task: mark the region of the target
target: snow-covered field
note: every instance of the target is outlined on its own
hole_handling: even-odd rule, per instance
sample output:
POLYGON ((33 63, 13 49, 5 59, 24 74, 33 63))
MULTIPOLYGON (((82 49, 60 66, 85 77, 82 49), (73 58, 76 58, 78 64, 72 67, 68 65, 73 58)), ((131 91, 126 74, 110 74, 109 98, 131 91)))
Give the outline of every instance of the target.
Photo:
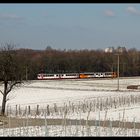
MULTIPOLYGON (((119 78, 119 87, 120 91, 117 91, 118 81, 117 79, 111 79, 107 80, 103 79, 96 80, 92 79, 82 80, 47 80, 41 81, 37 80, 26 83, 22 86, 13 90, 9 95, 10 101, 9 99, 7 103, 7 107, 15 108, 16 105, 22 108, 29 106, 34 109, 38 104, 40 109, 46 109, 47 105, 53 108, 55 104, 60 110, 56 112, 46 116, 46 118, 63 118, 65 113, 65 109, 67 109, 67 113, 65 117, 71 119, 84 119, 95 120, 108 120, 131 121, 140 122, 140 115, 139 117, 140 109, 140 89, 134 90, 127 89, 127 85, 140 85, 140 77, 135 77, 133 78, 119 78), (72 106, 75 110, 73 111, 72 106), (64 112, 64 114, 61 113, 64 112)), ((43 110, 39 117, 44 117, 44 113, 43 110)), ((1 105, 2 95, 0 95, 0 103, 1 105)))
POLYGON ((140 129, 128 129, 112 128, 111 126, 106 128, 105 127, 91 126, 81 126, 71 125, 64 127, 66 126, 54 125, 56 126, 51 125, 53 126, 46 126, 48 127, 42 126, 36 126, 32 127, 32 126, 27 127, 23 127, 1 130, 0 128, 0 136, 6 136, 18 137, 22 136, 37 137, 46 137, 44 136, 51 137, 63 137, 67 136, 74 137, 86 137, 90 136, 96 137, 94 136, 101 137, 99 136, 104 137, 102 136, 106 137, 115 136, 121 137, 119 136, 127 137, 140 136, 140 129))
MULTIPOLYGON (((127 87, 129 85, 138 84, 136 85, 140 84, 140 76, 139 78, 127 79, 120 79, 119 82, 120 92, 114 91, 117 90, 117 79, 103 80, 56 80, 36 81, 31 81, 27 83, 26 83, 20 88, 18 88, 12 91, 9 95, 10 100, 7 102, 9 105, 20 104, 29 104, 33 103, 37 104, 46 103, 62 103, 65 101, 79 101, 83 99, 101 97, 115 96, 128 95, 132 94, 135 95, 140 93, 136 90, 128 90, 127 87)), ((1 104, 1 99, 2 97, 0 94, 0 102, 1 104)))

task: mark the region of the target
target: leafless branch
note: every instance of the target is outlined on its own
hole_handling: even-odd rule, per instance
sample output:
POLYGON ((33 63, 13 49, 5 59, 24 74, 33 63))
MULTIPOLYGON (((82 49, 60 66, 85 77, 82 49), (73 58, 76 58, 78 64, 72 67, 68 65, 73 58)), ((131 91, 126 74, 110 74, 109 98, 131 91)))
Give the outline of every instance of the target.
POLYGON ((13 88, 15 86, 18 84, 19 84, 23 83, 21 81, 18 81, 14 82, 14 83, 10 85, 9 89, 8 89, 6 94, 8 94, 13 88))
POLYGON ((0 92, 3 96, 5 94, 0 90, 0 92))

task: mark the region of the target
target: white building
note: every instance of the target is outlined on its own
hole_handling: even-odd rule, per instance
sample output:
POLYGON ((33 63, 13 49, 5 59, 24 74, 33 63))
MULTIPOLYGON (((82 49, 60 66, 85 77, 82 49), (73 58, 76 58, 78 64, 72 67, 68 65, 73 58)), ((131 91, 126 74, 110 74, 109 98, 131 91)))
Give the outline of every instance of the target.
POLYGON ((127 51, 125 47, 119 47, 121 46, 117 47, 115 50, 114 47, 109 47, 105 49, 106 54, 107 53, 120 52, 118 53, 126 52, 127 51))
POLYGON ((109 47, 105 49, 105 52, 108 53, 113 53, 115 51, 114 47, 109 47))

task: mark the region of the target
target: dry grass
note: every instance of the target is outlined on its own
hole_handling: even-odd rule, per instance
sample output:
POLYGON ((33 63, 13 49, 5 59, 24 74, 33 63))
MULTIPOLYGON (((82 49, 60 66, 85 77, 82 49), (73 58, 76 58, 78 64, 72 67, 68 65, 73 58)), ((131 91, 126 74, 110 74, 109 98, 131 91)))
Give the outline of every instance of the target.
MULTIPOLYGON (((40 126, 45 125, 45 119, 37 118, 17 118, 13 117, 9 118, 10 117, 4 117, 0 116, 1 123, 2 122, 4 122, 4 128, 13 128, 17 127, 26 126, 28 121, 28 126, 40 126)), ((134 128, 134 123, 132 122, 127 122, 123 121, 125 122, 119 121, 112 121, 111 124, 112 122, 112 127, 125 128, 123 127, 131 129, 134 128)), ((98 125, 105 127, 109 127, 110 125, 110 120, 102 121, 100 119, 100 123, 98 120, 88 120, 88 125, 91 126, 96 126, 94 125, 100 126, 98 125)), ((66 119, 66 124, 64 125, 87 125, 87 120, 78 120, 70 119, 66 119)), ((62 125, 62 124, 64 120, 62 119, 47 119, 47 125, 62 125)), ((135 127, 136 129, 140 129, 140 123, 135 123, 135 127)), ((3 124, 1 124, 0 127, 3 128, 3 124)))

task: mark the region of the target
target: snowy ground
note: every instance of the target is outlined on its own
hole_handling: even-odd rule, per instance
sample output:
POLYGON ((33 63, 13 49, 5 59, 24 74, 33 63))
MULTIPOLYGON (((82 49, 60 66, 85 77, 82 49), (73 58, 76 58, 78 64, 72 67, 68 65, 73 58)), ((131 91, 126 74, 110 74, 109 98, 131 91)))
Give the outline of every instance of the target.
MULTIPOLYGON (((103 80, 58 80, 38 81, 32 81, 28 83, 26 83, 23 87, 15 89, 15 90, 11 92, 9 96, 10 100, 7 103, 11 105, 13 104, 17 104, 40 103, 52 103, 56 102, 58 103, 62 103, 65 101, 72 100, 70 101, 81 100, 87 98, 105 97, 110 96, 114 96, 136 94, 134 95, 139 94, 138 90, 128 90, 127 87, 128 85, 139 84, 140 82, 140 76, 139 78, 127 79, 121 79, 119 80, 120 86, 120 92, 115 91, 117 88, 117 79, 103 80)), ((2 96, 0 94, 0 105, 2 96)))
POLYGON ((96 136, 100 137, 120 136, 129 137, 136 136, 140 136, 140 129, 132 129, 116 128, 110 127, 112 126, 105 128, 107 127, 90 126, 80 126, 76 125, 64 126, 57 125, 53 126, 53 125, 51 126, 38 126, 30 127, 32 126, 26 127, 22 127, 2 130, 1 128, 0 131, 0 136, 21 137, 19 136, 34 137, 43 137, 47 136, 52 137, 63 137, 67 136, 74 137, 87 137, 96 136))
MULTIPOLYGON (((96 80, 92 79, 84 80, 47 80, 41 81, 37 80, 26 83, 22 87, 14 89, 9 95, 10 100, 7 102, 7 106, 9 106, 13 107, 16 105, 26 106, 29 105, 32 107, 38 105, 43 108, 44 107, 45 109, 47 105, 54 105, 55 102, 59 107, 64 106, 64 103, 67 104, 70 102, 74 104, 82 103, 82 102, 100 99, 103 100, 111 98, 114 99, 115 97, 118 101, 119 97, 127 97, 134 96, 139 97, 140 91, 140 89, 136 90, 128 90, 127 87, 129 85, 140 85, 140 77, 136 77, 132 78, 120 78, 119 83, 119 87, 120 91, 116 91, 117 89, 118 80, 116 79, 105 80, 105 79, 96 80)), ((133 121, 140 122, 139 111, 140 113, 140 102, 138 101, 135 103, 131 103, 128 105, 120 106, 113 108, 108 108, 101 111, 95 109, 94 111, 88 112, 89 111, 84 112, 80 112, 71 114, 67 114, 66 118, 75 119, 87 119, 87 117, 91 120, 98 119, 102 120, 107 119, 118 120, 133 121)), ((58 115, 54 114, 52 115, 46 117, 48 118, 62 118, 62 115, 58 115)), ((2 95, 0 95, 0 103, 1 105, 2 95)))
MULTIPOLYGON (((124 96, 135 95, 139 95, 140 90, 128 90, 127 87, 129 85, 138 85, 140 82, 140 77, 136 78, 122 79, 119 80, 119 87, 120 91, 115 91, 117 88, 117 83, 118 83, 117 79, 103 80, 90 80, 92 79, 86 80, 53 80, 37 81, 37 80, 29 82, 25 84, 21 87, 13 90, 9 95, 10 100, 7 103, 7 105, 18 105, 18 104, 22 105, 26 105, 30 104, 31 105, 36 106, 36 104, 43 105, 49 104, 50 105, 56 103, 59 105, 64 105, 64 102, 67 103, 70 101, 73 102, 77 102, 85 100, 89 100, 99 97, 97 98, 114 97, 124 96)), ((1 103, 2 95, 0 95, 0 105, 1 103)), ((139 108, 139 107, 137 105, 136 110, 137 113, 139 108)), ((133 107, 128 107, 132 110, 133 107)), ((135 113, 131 113, 129 114, 133 114, 135 113)))

